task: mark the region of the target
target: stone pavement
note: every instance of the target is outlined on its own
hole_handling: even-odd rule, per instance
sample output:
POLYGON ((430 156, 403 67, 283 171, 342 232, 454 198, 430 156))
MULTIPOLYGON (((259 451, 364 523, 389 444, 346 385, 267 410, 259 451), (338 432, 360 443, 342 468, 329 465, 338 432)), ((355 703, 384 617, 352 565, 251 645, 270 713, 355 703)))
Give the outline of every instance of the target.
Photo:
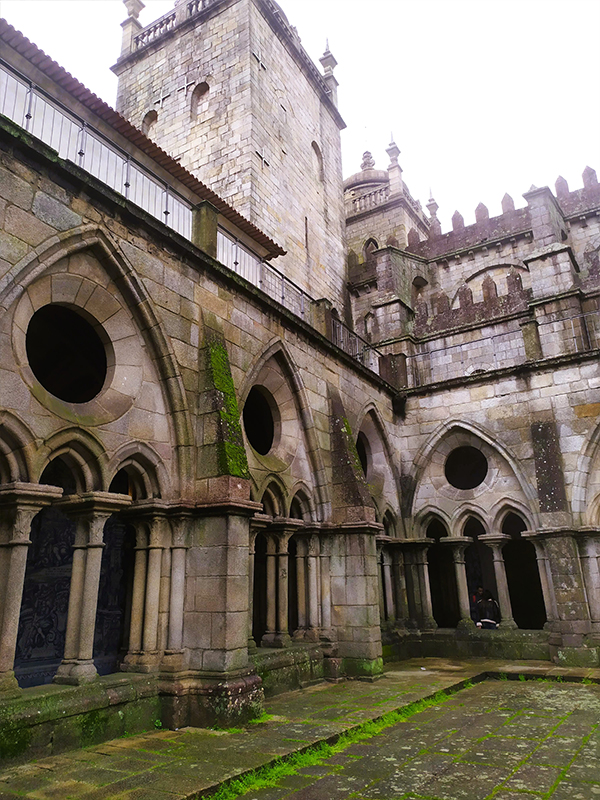
POLYGON ((373 683, 354 681, 319 685, 268 700, 266 705, 270 720, 231 732, 194 729, 155 732, 117 740, 0 771, 0 800, 19 797, 100 800, 181 800, 209 795, 219 784, 319 742, 334 739, 339 734, 386 713, 488 673, 586 680, 584 684, 526 681, 487 681, 462 691, 378 735, 348 748, 317 766, 304 767, 274 787, 244 794, 245 800, 317 800, 438 798, 442 800, 524 800, 551 796, 553 800, 588 800, 600 795, 600 686, 587 682, 600 680, 600 671, 559 668, 543 662, 455 661, 417 659, 386 666, 386 676, 373 683))

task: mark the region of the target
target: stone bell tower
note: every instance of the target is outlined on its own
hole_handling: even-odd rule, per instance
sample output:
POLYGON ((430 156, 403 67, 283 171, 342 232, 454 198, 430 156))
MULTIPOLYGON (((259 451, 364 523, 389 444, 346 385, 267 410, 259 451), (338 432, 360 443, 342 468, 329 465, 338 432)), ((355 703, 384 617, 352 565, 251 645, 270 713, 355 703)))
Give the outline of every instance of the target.
POLYGON ((333 73, 336 62, 328 47, 321 61, 326 74, 322 75, 303 48, 297 32, 274 0, 177 0, 173 10, 145 28, 138 21, 142 0, 124 0, 129 17, 124 21, 122 53, 113 69, 119 78, 117 110, 258 227, 284 247, 288 254, 275 265, 315 298, 325 297, 338 307, 343 303, 344 280, 344 218, 340 142, 340 130, 345 126, 337 108, 337 82, 333 73))

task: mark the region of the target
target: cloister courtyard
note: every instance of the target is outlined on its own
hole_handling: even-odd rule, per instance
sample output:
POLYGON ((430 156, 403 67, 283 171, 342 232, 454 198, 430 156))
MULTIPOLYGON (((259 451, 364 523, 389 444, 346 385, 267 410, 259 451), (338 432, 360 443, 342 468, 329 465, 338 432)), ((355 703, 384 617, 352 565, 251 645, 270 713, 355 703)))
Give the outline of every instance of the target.
MULTIPOLYGON (((100 800, 179 800, 197 798, 261 800, 347 800, 539 800, 590 800, 600 793, 600 670, 562 668, 539 662, 446 661, 441 659, 416 659, 387 665, 384 677, 373 682, 351 681, 317 684, 267 700, 265 715, 242 728, 158 730, 94 745, 92 726, 81 734, 91 743, 87 748, 6 768, 0 774, 0 800, 19 797, 100 800)), ((99 680, 118 682, 114 675, 99 680)))

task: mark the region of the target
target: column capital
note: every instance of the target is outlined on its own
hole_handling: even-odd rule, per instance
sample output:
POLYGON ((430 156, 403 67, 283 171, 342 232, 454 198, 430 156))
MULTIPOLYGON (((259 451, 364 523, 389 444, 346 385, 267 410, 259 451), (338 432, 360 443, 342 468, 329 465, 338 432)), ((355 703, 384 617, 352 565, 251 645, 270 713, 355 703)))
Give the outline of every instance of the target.
POLYGON ((115 513, 127 508, 131 505, 132 499, 127 495, 107 492, 94 491, 76 495, 71 495, 55 504, 58 507, 67 515, 76 516, 89 514, 94 516, 103 517, 108 517, 115 513))
POLYGON ((9 484, 3 484, 0 488, 0 510, 4 508, 30 508, 37 513, 41 508, 54 503, 61 498, 63 494, 63 490, 59 487, 49 485, 20 482, 14 482, 9 484))
POLYGON ((491 533, 487 534, 481 535, 477 539, 487 545, 501 547, 509 541, 511 541, 511 537, 509 535, 500 533, 491 533))

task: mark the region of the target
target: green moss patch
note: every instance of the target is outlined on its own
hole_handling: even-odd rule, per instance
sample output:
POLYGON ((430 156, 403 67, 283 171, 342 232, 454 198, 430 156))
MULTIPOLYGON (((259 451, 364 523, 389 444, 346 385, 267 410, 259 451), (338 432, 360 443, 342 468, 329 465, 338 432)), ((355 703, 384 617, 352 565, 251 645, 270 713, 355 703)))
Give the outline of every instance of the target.
POLYGON ((244 478, 249 478, 248 464, 242 434, 239 410, 226 347, 224 342, 218 337, 213 335, 207 341, 207 362, 216 397, 215 409, 218 413, 220 423, 219 427, 218 464, 220 474, 244 478))

